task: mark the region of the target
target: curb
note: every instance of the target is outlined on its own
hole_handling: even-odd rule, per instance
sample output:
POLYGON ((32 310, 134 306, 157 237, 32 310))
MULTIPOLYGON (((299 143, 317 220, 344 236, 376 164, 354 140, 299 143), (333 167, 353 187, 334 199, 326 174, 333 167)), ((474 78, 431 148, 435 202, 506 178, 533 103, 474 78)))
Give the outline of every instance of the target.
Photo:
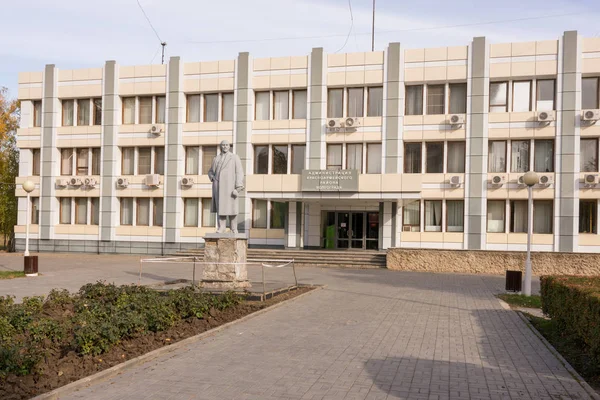
POLYGON ((292 302, 326 287, 326 285, 314 286, 314 289, 290 299, 278 303, 217 327, 194 336, 187 338, 168 346, 162 347, 94 374, 32 398, 32 400, 53 400, 74 392, 83 388, 115 376, 134 367, 150 361, 158 357, 180 349, 217 333, 230 327, 292 302))

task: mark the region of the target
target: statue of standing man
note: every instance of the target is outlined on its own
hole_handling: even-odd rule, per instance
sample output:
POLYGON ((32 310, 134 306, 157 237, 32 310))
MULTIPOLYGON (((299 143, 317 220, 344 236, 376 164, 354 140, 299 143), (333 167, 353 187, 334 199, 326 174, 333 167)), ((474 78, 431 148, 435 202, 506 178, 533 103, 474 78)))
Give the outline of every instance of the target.
POLYGON ((239 212, 238 199, 238 195, 244 188, 243 183, 244 175, 240 159, 237 155, 230 152, 230 144, 227 140, 223 140, 220 144, 221 153, 213 159, 212 165, 208 173, 209 178, 212 183, 212 199, 211 212, 217 213, 218 219, 218 233, 224 233, 226 228, 226 222, 228 215, 230 222, 230 228, 233 233, 237 233, 237 216, 239 212))

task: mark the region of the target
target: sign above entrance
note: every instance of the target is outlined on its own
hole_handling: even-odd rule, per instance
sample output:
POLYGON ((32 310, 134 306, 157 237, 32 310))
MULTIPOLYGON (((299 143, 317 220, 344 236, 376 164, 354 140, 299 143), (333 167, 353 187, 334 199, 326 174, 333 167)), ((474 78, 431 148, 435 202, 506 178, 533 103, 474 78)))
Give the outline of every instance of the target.
POLYGON ((302 191, 337 192, 354 192, 358 191, 358 170, 302 170, 302 191))

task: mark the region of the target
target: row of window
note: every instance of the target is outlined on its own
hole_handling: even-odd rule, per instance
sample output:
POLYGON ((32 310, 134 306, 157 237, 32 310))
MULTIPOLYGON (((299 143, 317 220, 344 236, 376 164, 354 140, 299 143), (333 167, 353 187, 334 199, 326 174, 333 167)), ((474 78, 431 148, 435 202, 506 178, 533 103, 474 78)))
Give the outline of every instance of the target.
POLYGON ((447 142, 406 142, 404 145, 404 173, 421 173, 423 170, 426 173, 465 173, 465 141, 449 141, 447 142))
POLYGON ((488 141, 488 172, 498 172, 503 173, 508 171, 513 172, 526 172, 532 170, 538 172, 554 172, 554 139, 536 139, 534 140, 488 141), (533 159, 530 158, 530 154, 533 150, 533 159), (509 149, 509 153, 507 155, 507 149, 509 149))
MULTIPOLYGON (((81 197, 73 198, 65 197, 59 199, 59 224, 66 224, 91 225, 99 225, 99 198, 93 198, 81 197)), ((36 215, 32 215, 33 224, 39 223, 39 198, 37 198, 33 208, 36 215)))
MULTIPOLYGON (((102 98, 94 98, 92 99, 62 100, 62 126, 79 126, 102 125, 102 98)), ((41 101, 34 101, 34 126, 41 126, 41 101)))
MULTIPOLYGON (((464 232, 464 200, 423 200, 424 208, 424 222, 423 227, 425 232, 443 232, 443 222, 445 215, 445 232, 464 232)), ((421 202, 417 201, 412 203, 406 204, 403 208, 403 219, 402 221, 403 231, 417 232, 421 231, 421 202)))
POLYGON ((126 198, 124 197, 119 199, 120 203, 120 225, 125 226, 163 226, 163 198, 126 198))
MULTIPOLYGON (((100 175, 101 153, 99 148, 60 148, 61 158, 61 175, 66 176, 79 175, 77 176, 96 175, 100 175)), ((34 175, 39 175, 39 149, 33 149, 33 167, 34 175)))

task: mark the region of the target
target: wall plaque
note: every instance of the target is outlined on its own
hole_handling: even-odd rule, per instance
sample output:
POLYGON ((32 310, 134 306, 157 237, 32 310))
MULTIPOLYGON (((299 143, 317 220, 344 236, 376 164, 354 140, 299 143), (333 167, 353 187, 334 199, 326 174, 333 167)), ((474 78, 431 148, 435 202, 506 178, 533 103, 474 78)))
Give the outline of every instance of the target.
POLYGON ((335 192, 358 192, 358 170, 302 170, 302 191, 335 192))

